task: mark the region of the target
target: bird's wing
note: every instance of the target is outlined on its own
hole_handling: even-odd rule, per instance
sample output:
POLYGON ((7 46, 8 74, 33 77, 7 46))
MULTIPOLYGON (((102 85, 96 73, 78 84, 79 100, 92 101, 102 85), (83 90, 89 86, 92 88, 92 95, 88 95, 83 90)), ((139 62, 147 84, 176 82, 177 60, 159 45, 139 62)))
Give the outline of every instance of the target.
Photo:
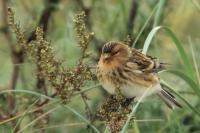
POLYGON ((155 58, 150 56, 147 56, 143 54, 135 49, 132 49, 132 55, 129 59, 129 62, 130 64, 133 63, 137 69, 142 71, 143 72, 149 72, 149 73, 153 72, 157 72, 162 69, 164 68, 164 63, 160 63, 158 60, 158 59, 155 58))

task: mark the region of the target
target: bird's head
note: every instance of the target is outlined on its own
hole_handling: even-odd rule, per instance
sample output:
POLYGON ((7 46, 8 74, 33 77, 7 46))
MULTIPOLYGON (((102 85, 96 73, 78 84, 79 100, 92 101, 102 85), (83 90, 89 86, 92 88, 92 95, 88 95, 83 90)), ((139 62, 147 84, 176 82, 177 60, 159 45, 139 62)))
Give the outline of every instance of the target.
POLYGON ((116 63, 122 63, 128 59, 131 53, 130 51, 131 51, 129 47, 126 45, 122 43, 118 42, 109 42, 107 43, 103 46, 101 55, 101 59, 104 63, 108 64, 113 63, 111 64, 116 63))

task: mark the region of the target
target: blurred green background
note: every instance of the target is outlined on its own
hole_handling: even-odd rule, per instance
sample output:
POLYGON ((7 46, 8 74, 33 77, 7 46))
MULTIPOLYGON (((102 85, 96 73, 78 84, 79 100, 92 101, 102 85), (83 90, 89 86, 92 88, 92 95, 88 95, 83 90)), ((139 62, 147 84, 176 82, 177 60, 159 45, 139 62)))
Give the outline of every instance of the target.
MULTIPOLYGON (((74 28, 73 19, 74 15, 82 11, 86 11, 86 25, 89 32, 94 32, 94 39, 90 42, 89 49, 90 57, 85 61, 95 65, 98 60, 100 48, 107 41, 124 41, 129 33, 134 42, 142 27, 147 23, 135 46, 135 47, 141 50, 148 35, 153 28, 160 25, 169 27, 175 34, 180 41, 186 52, 190 62, 189 64, 193 69, 196 78, 191 80, 199 87, 200 80, 198 71, 200 67, 199 61, 200 57, 200 2, 196 0, 113 0, 57 0, 51 3, 50 0, 1 0, 0 7, 0 90, 9 89, 13 67, 13 65, 18 65, 20 70, 15 89, 37 91, 36 86, 35 64, 27 58, 22 64, 13 64, 12 60, 11 51, 9 45, 10 41, 13 45, 17 45, 16 40, 12 34, 12 40, 6 38, 5 16, 3 9, 3 4, 5 1, 10 8, 11 6, 15 13, 15 18, 28 36, 35 28, 38 24, 41 15, 48 6, 52 6, 54 8, 48 21, 47 38, 51 42, 55 55, 58 59, 62 60, 65 67, 73 68, 77 64, 80 57, 80 50, 77 43, 76 35, 74 28), (134 17, 133 20, 130 20, 131 13, 134 17), (147 19, 153 14, 148 22, 147 19), (158 6, 157 10, 154 9, 158 6)), ((142 133, 200 133, 200 117, 189 107, 183 103, 184 109, 169 110, 157 97, 152 96, 138 107, 136 115, 136 119, 141 120, 132 125, 127 132, 142 133), (162 119, 162 121, 150 121, 153 119, 162 119)), ((34 123, 23 131, 25 133, 37 132, 54 133, 85 133, 90 132, 86 124, 80 124, 82 121, 75 115, 65 108, 60 107, 48 115, 47 121, 42 127, 46 130, 35 130, 40 127, 39 122, 34 123)), ((171 39, 165 32, 161 31, 155 37, 148 51, 149 55, 159 58, 162 61, 170 64, 169 69, 178 70, 186 74, 185 68, 187 68, 183 62, 176 47, 171 40, 171 39)), ((200 98, 186 82, 181 78, 169 73, 161 73, 161 78, 173 87, 173 89, 185 99, 192 106, 200 113, 200 98)), ((16 106, 14 111, 23 112, 27 110, 34 102, 38 98, 30 95, 15 93, 16 106)), ((99 87, 88 92, 89 102, 90 107, 94 113, 104 100, 107 94, 99 87)), ((83 102, 79 96, 72 98, 68 105, 76 110, 85 117, 85 111, 83 102)), ((8 110, 8 102, 6 99, 7 94, 0 96, 0 120, 2 121, 8 110)), ((14 127, 12 122, 8 122, 0 125, 0 133, 10 133, 14 127)), ((21 129, 36 118, 31 115, 24 117, 20 124, 21 129)), ((52 108, 58 106, 58 104, 53 104, 44 108, 42 114, 48 111, 52 108)), ((96 124, 100 131, 104 132, 105 124, 96 124)), ((48 92, 51 93, 54 89, 48 86, 48 92)))

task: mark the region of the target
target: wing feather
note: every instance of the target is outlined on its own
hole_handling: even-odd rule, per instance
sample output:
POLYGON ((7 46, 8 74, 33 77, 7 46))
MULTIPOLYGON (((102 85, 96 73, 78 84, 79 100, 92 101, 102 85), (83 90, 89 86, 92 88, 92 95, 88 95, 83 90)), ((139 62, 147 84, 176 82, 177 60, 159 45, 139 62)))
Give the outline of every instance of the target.
POLYGON ((142 71, 145 72, 149 73, 153 72, 157 72, 163 69, 164 67, 164 63, 160 63, 157 58, 151 57, 152 56, 147 56, 143 54, 137 50, 136 49, 132 49, 132 55, 129 60, 131 62, 135 64, 133 65, 137 65, 134 67, 137 68, 142 71))

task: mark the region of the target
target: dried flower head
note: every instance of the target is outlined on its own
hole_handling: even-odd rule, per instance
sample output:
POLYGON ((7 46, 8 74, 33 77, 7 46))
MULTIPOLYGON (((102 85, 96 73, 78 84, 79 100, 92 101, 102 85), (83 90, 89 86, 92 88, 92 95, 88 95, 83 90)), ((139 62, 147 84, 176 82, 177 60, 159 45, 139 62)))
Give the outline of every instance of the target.
POLYGON ((81 55, 83 55, 82 58, 85 58, 86 50, 88 47, 90 41, 94 33, 93 32, 89 33, 86 29, 85 20, 85 16, 86 18, 85 12, 82 12, 76 15, 75 16, 73 22, 74 20, 74 28, 77 34, 78 42, 79 46, 81 49, 83 54, 81 55))
POLYGON ((101 106, 98 111, 98 114, 97 114, 101 120, 106 121, 106 122, 110 129, 112 133, 114 133, 119 132, 122 128, 127 119, 127 115, 131 112, 131 101, 132 103, 133 99, 127 99, 123 97, 119 96, 121 95, 117 95, 115 96, 111 96, 106 99, 101 106))
POLYGON ((79 64, 73 68, 72 69, 68 69, 63 67, 61 61, 57 60, 56 58, 51 45, 50 42, 45 39, 43 30, 39 27, 36 28, 36 39, 30 43, 28 43, 27 39, 26 39, 24 34, 18 25, 15 23, 13 11, 9 8, 8 11, 9 19, 9 23, 12 30, 15 34, 19 45, 31 58, 40 69, 39 73, 38 73, 40 78, 43 78, 49 81, 49 82, 52 86, 57 92, 57 93, 60 97, 65 103, 69 101, 73 95, 74 92, 82 90, 79 88, 83 87, 88 80, 92 80, 94 76, 94 74, 92 73, 87 65, 83 64, 82 60, 83 60, 85 56, 85 52, 88 46, 90 38, 91 38, 91 34, 87 32, 86 31, 84 20, 85 15, 83 13, 76 15, 75 20, 75 27, 79 41, 79 45, 82 50, 82 57, 79 64))

